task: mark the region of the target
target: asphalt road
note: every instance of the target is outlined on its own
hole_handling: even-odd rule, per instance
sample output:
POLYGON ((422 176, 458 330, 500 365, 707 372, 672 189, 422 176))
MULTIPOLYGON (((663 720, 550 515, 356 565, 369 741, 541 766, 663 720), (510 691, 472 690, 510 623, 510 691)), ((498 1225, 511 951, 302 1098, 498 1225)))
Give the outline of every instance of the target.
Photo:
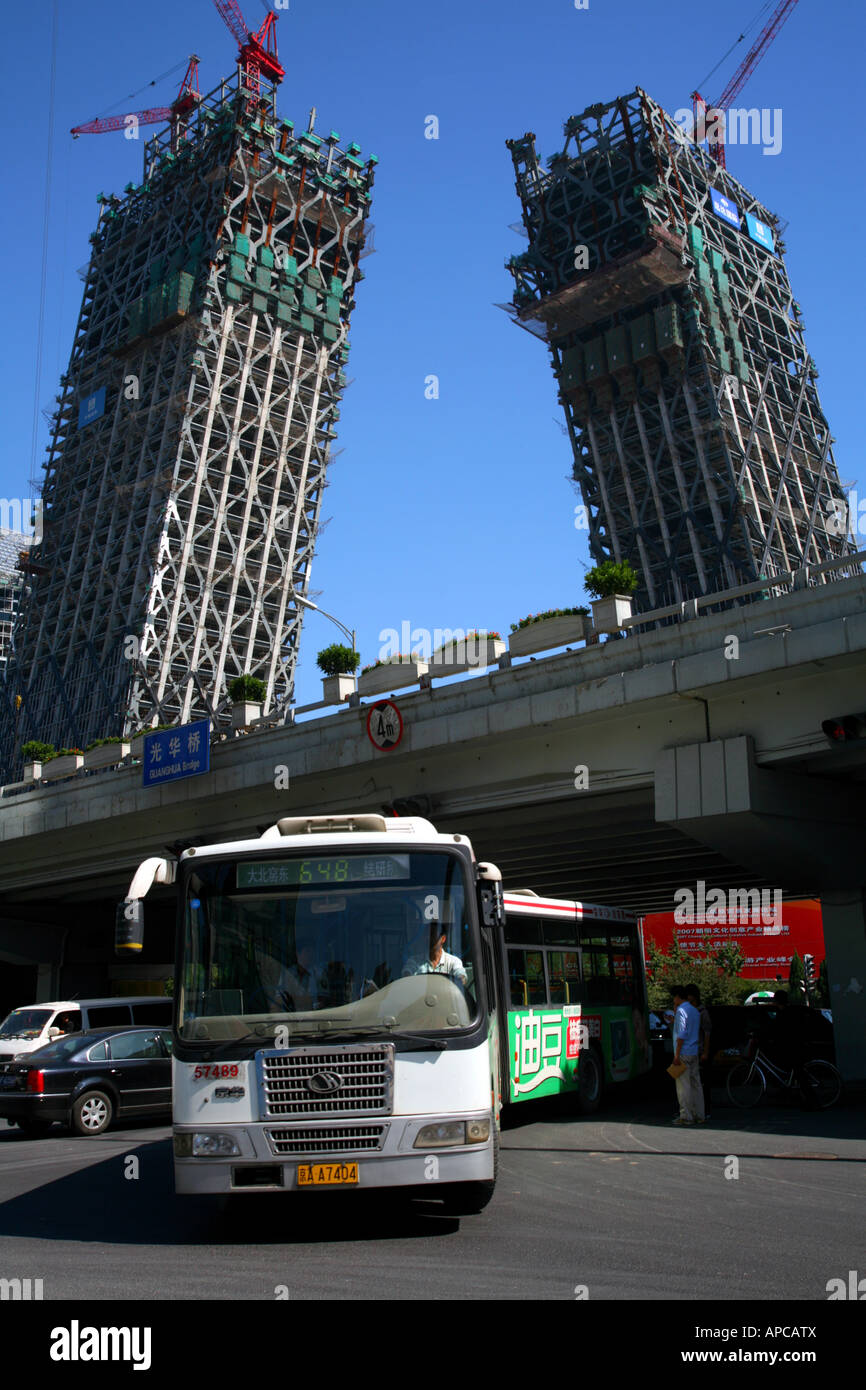
POLYGON ((122 1128, 90 1140, 54 1128, 46 1138, 31 1140, 0 1122, 0 1278, 42 1278, 45 1300, 309 1300, 355 1299, 634 1300, 827 1300, 827 1281, 866 1269, 864 1182, 866 1159, 862 1101, 814 1115, 783 1106, 742 1113, 718 1104, 710 1126, 692 1129, 670 1128, 671 1097, 663 1092, 649 1100, 620 1096, 599 1117, 576 1119, 557 1101, 516 1109, 503 1135, 500 1179, 494 1200, 482 1215, 458 1220, 438 1215, 435 1202, 406 1203, 372 1194, 244 1195, 221 1210, 213 1200, 173 1196, 168 1127, 122 1128))

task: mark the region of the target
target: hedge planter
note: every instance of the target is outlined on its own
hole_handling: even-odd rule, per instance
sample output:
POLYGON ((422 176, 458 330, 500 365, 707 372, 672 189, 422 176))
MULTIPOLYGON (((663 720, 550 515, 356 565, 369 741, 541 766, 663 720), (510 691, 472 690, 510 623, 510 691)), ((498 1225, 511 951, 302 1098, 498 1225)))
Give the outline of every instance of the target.
POLYGON ((395 689, 418 684, 421 678, 427 671, 427 663, 420 661, 410 662, 386 662, 361 674, 358 684, 358 693, 363 696, 386 694, 395 689))
POLYGON ((232 722, 232 729, 236 731, 247 727, 262 716, 262 702, 241 701, 232 704, 231 708, 232 722))
POLYGON ((445 650, 433 653, 429 668, 430 677, 443 678, 472 670, 480 672, 498 661, 505 651, 505 642, 499 638, 468 638, 452 645, 445 650))
POLYGON ((142 733, 137 735, 130 740, 129 745, 129 749, 132 757, 139 760, 143 757, 144 743, 146 735, 142 733))
POLYGON ((97 770, 116 765, 130 754, 130 744, 125 742, 100 745, 85 752, 84 759, 84 766, 86 770, 97 770))
POLYGON ((585 638, 587 621, 581 614, 555 617, 529 624, 511 633, 509 639, 509 651, 512 656, 525 656, 563 646, 576 644, 585 638))
POLYGON ((335 705, 342 704, 349 700, 351 696, 355 694, 357 685, 356 676, 348 674, 339 674, 325 677, 322 682, 324 702, 335 705))
POLYGON ((629 595, 616 594, 611 596, 590 601, 593 613, 593 628, 598 633, 615 633, 621 629, 623 621, 632 616, 633 606, 633 597, 629 595))
POLYGON ((84 766, 84 754, 68 754, 55 757, 43 765, 42 774, 43 780, 52 781, 73 775, 84 766))
POLYGON ((23 773, 23 780, 26 782, 39 782, 42 778, 42 763, 39 761, 34 761, 29 763, 25 763, 23 773))

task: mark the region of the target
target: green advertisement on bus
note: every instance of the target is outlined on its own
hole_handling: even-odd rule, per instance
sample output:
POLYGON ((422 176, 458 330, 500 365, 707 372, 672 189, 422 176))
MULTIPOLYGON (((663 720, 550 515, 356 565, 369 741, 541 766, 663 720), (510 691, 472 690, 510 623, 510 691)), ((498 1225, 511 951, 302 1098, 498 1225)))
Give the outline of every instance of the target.
POLYGON ((633 1080, 647 1070, 647 1039, 645 1015, 640 1008, 624 1005, 583 1006, 579 1005, 513 1008, 508 1011, 509 1069, 509 1098, 511 1102, 578 1091, 577 1070, 581 1049, 594 1046, 604 1059, 605 1082, 633 1080))

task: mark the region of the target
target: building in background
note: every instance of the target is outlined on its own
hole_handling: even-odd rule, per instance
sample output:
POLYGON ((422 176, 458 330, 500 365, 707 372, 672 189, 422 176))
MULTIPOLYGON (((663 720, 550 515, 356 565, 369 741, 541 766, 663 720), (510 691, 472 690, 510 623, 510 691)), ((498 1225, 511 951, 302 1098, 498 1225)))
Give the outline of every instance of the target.
POLYGON ((34 548, 31 592, 21 608, 4 696, 3 764, 8 779, 24 738, 82 748, 92 739, 210 716, 217 724, 228 715, 227 681, 247 671, 266 682, 265 714, 290 702, 301 626, 328 462, 337 420, 375 163, 337 135, 300 131, 276 115, 276 88, 263 81, 245 87, 240 74, 203 98, 177 103, 169 127, 146 144, 143 182, 128 184, 122 196, 103 196, 69 366, 61 382, 43 488, 43 541, 34 548), (12 713, 16 696, 22 697, 17 733, 12 713))
POLYGON ((0 530, 0 679, 7 666, 11 650, 13 628, 21 600, 24 583, 22 565, 26 560, 33 539, 32 535, 12 530, 0 530))
POLYGON ((593 560, 629 561, 639 575, 638 610, 662 607, 852 553, 843 521, 848 512, 816 386, 817 371, 805 348, 802 314, 787 280, 779 220, 640 89, 615 101, 590 107, 564 124, 564 148, 541 165, 532 133, 509 142, 529 248, 508 262, 515 281, 511 317, 548 343, 569 431, 593 560))

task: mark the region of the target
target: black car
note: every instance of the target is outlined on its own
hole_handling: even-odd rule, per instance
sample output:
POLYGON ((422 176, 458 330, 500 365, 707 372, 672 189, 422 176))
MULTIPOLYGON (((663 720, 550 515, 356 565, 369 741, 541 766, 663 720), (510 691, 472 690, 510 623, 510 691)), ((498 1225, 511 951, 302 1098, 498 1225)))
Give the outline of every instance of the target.
POLYGON ((37 1050, 0 1066, 0 1115, 32 1137, 44 1133, 54 1121, 70 1125, 77 1133, 87 1136, 101 1134, 117 1118, 171 1115, 171 1033, 169 1029, 130 1027, 93 1029, 64 1036, 37 1050))

